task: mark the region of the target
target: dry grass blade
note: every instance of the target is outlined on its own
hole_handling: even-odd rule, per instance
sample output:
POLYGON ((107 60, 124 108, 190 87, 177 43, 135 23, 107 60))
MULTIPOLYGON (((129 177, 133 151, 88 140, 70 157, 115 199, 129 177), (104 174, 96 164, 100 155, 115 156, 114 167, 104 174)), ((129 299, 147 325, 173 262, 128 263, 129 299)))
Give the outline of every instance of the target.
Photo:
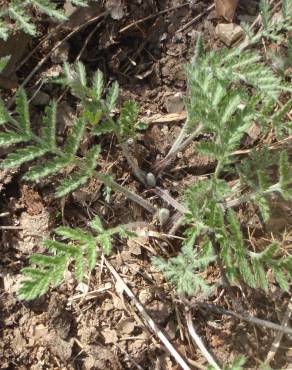
POLYGON ((188 2, 186 3, 169 8, 148 16, 132 23, 126 26, 119 30, 119 33, 122 33, 130 29, 131 28, 143 23, 148 20, 153 19, 157 17, 167 13, 174 10, 190 5, 189 4, 188 2))
MULTIPOLYGON (((267 358, 265 362, 267 365, 272 361, 275 356, 278 349, 284 333, 282 332, 278 332, 273 342, 270 350, 267 356, 267 358)), ((281 325, 283 327, 287 327, 289 323, 290 318, 292 313, 292 299, 290 299, 290 301, 285 312, 281 325)))
POLYGON ((177 29, 177 33, 181 32, 185 30, 195 23, 197 21, 202 17, 205 15, 215 7, 215 5, 213 4, 207 8, 206 11, 203 12, 198 15, 189 22, 187 23, 182 27, 178 30, 177 29))
POLYGON ((208 362, 213 368, 217 370, 221 370, 221 369, 206 348, 203 342, 196 332, 194 327, 193 324, 191 314, 189 311, 186 316, 187 324, 189 333, 197 346, 198 346, 200 350, 208 362))
POLYGON ((161 341, 180 366, 185 370, 191 370, 187 363, 182 357, 176 350, 156 324, 130 289, 114 268, 106 258, 104 258, 105 264, 114 277, 123 289, 126 294, 133 302, 138 310, 143 316, 149 326, 161 341))

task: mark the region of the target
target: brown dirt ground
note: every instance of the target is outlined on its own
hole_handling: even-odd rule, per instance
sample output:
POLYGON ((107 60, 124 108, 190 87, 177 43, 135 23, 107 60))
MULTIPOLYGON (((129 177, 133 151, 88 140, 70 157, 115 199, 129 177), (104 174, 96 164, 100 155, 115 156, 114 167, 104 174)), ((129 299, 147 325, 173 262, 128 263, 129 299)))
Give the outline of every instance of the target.
MULTIPOLYGON (((22 183, 20 171, 0 172, 0 213, 7 212, 0 220, 3 225, 17 226, 15 229, 1 230, 0 291, 0 369, 135 369, 137 362, 142 369, 180 369, 160 341, 145 325, 142 317, 117 287, 110 273, 100 260, 93 272, 83 284, 76 285, 72 274, 68 272, 65 282, 57 289, 53 289, 44 297, 29 303, 20 302, 15 296, 21 269, 27 265, 27 257, 31 252, 42 251, 40 240, 51 235, 53 228, 63 223, 84 228, 88 218, 98 213, 106 226, 138 221, 146 225, 153 222, 143 210, 117 193, 111 193, 109 204, 105 200, 103 187, 95 180, 60 203, 54 199, 51 185, 45 181, 34 186, 22 183)), ((144 121, 155 114, 181 113, 181 97, 185 94, 186 84, 183 66, 192 57, 197 31, 203 32, 207 47, 216 49, 222 46, 215 35, 215 27, 218 22, 214 11, 209 12, 183 32, 177 32, 181 27, 210 5, 212 1, 191 1, 192 6, 185 6, 146 21, 122 33, 118 31, 135 21, 165 9, 183 4, 183 0, 135 1, 124 3, 124 14, 119 21, 107 17, 96 29, 81 57, 89 72, 101 68, 107 81, 117 79, 121 87, 121 101, 131 98, 139 103, 144 121)), ((149 237, 141 237, 134 241, 123 242, 117 238, 110 262, 147 309, 152 318, 167 335, 176 349, 188 360, 191 368, 208 368, 205 360, 191 341, 186 330, 184 304, 175 294, 173 287, 150 264, 151 255, 171 256, 179 251, 180 243, 176 241, 166 241, 149 237)), ((198 306, 192 309, 194 323, 209 349, 221 364, 227 363, 240 353, 248 357, 247 368, 256 368, 260 360, 264 360, 276 335, 273 331, 238 320, 223 314, 215 314, 198 306)), ((233 287, 230 293, 219 288, 210 296, 201 299, 225 308, 236 309, 234 302, 235 297, 245 313, 279 323, 289 299, 288 294, 281 294, 277 286, 272 284, 272 290, 267 294, 245 288, 233 287)), ((164 174, 158 185, 170 190, 173 197, 178 197, 185 185, 194 181, 196 177, 212 171, 213 165, 204 158, 196 156, 192 147, 177 157, 168 173, 164 174)), ((178 131, 180 121, 152 124, 140 136, 136 154, 143 168, 150 169, 155 161, 165 155, 178 131)), ((278 238, 284 247, 291 249, 291 224, 284 236, 280 233, 287 225, 292 206, 278 202, 275 206, 275 216, 265 230, 253 210, 241 210, 247 230, 253 243, 264 243, 265 239, 278 238)), ((144 196, 158 202, 157 198, 135 181, 112 137, 105 137, 102 142, 103 149, 101 167, 105 171, 109 167, 118 180, 144 196)), ((72 96, 56 86, 44 85, 41 91, 51 97, 62 97, 59 110, 60 135, 64 132, 78 108, 72 96)), ((54 39, 43 44, 17 73, 18 83, 56 43, 54 39)), ((272 365, 274 369, 288 369, 292 354, 288 337, 284 336, 272 365)), ((73 63, 95 25, 91 25, 69 40, 68 60, 73 63)), ((30 92, 38 88, 41 78, 60 66, 49 59, 27 87, 30 92)), ((257 16, 256 1, 241 1, 237 16, 257 16)), ((32 116, 36 125, 39 121, 42 104, 32 102, 32 116)), ((211 282, 218 280, 218 271, 212 268, 205 274, 211 282)), ((45 34, 48 24, 40 23, 40 32, 45 34)), ((35 46, 38 41, 34 40, 29 47, 35 46)), ((252 140, 247 137, 247 148, 252 140)), ((154 223, 153 228, 163 232, 154 223)), ((192 297, 191 302, 196 302, 197 297, 192 297)))

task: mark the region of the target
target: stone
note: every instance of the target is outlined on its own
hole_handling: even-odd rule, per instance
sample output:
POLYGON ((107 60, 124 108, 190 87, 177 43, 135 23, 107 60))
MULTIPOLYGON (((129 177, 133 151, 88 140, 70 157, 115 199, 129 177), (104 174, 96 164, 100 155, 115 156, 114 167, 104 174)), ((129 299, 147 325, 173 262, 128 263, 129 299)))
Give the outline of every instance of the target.
POLYGON ((165 106, 168 113, 179 113, 183 111, 184 109, 183 93, 178 92, 174 94, 169 96, 165 99, 165 106))
POLYGON ((32 102, 35 106, 44 106, 48 105, 50 101, 50 97, 47 93, 40 91, 35 94, 36 93, 31 94, 34 96, 32 102))
POLYGON ((230 46, 244 36, 244 30, 238 25, 234 23, 229 23, 231 24, 219 24, 217 25, 215 30, 216 34, 219 38, 222 41, 228 46, 230 46))
POLYGON ((61 45, 52 53, 51 60, 54 64, 61 64, 65 62, 67 62, 68 59, 70 46, 68 42, 65 42, 61 45))
POLYGON ((236 9, 238 4, 238 0, 215 0, 215 5, 216 11, 219 17, 221 17, 221 16, 227 20, 228 21, 232 22, 233 19, 235 14, 236 9))

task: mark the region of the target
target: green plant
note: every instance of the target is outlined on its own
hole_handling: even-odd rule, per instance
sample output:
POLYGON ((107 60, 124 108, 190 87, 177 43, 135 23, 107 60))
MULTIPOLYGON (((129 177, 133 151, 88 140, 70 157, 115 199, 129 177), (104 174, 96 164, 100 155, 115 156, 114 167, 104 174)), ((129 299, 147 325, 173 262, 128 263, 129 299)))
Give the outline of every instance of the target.
MULTIPOLYGON (((61 174, 65 171, 70 172, 56 187, 55 197, 63 197, 85 184, 90 178, 94 177, 105 184, 107 189, 113 188, 139 204, 150 212, 155 213, 156 209, 146 200, 114 181, 111 176, 102 174, 95 169, 98 165, 97 160, 101 151, 101 147, 97 142, 100 135, 107 133, 115 133, 120 143, 135 136, 136 130, 141 128, 138 119, 138 110, 136 104, 132 102, 125 102, 116 121, 113 117, 113 110, 115 109, 118 96, 118 83, 112 83, 104 97, 103 75, 99 70, 93 75, 92 82, 88 82, 84 65, 78 62, 72 69, 67 63, 64 68, 65 76, 59 82, 66 86, 70 87, 72 92, 80 101, 81 110, 65 140, 60 144, 57 135, 57 103, 53 100, 46 108, 42 120, 43 126, 38 130, 33 128, 30 118, 28 99, 26 93, 23 89, 18 90, 16 96, 16 114, 10 113, 6 108, 4 103, 0 98, 0 145, 4 147, 11 147, 12 151, 1 161, 1 167, 7 169, 23 166, 24 179, 28 181, 35 181, 61 174), (85 137, 90 137, 91 147, 81 156, 79 148, 85 137), (31 160, 38 162, 30 165, 31 160)), ((111 238, 113 234, 118 233, 124 237, 132 235, 121 226, 107 230, 103 229, 100 221, 97 216, 90 224, 91 228, 95 230, 95 236, 77 229, 61 228, 56 229, 56 234, 74 241, 78 241, 78 245, 74 246, 51 240, 45 241, 44 245, 56 254, 51 256, 38 254, 30 256, 30 261, 37 268, 27 268, 22 271, 26 278, 22 281, 18 296, 23 299, 34 299, 47 291, 49 287, 60 284, 69 261, 74 260, 76 277, 80 281, 83 276, 83 260, 87 258, 89 270, 94 269, 96 258, 96 245, 101 245, 104 253, 109 255, 111 248, 111 238)), ((9 57, 0 59, 0 69, 4 69, 9 57)))
POLYGON ((53 240, 45 240, 43 244, 52 253, 51 255, 39 254, 32 254, 29 259, 31 264, 36 265, 36 268, 23 268, 22 272, 25 278, 22 281, 18 293, 18 298, 26 300, 32 300, 47 292, 50 286, 59 286, 64 278, 64 274, 70 262, 74 262, 75 266, 75 275, 78 282, 82 281, 84 274, 85 261, 87 261, 89 272, 95 267, 97 254, 97 247, 101 246, 102 250, 105 255, 109 255, 112 248, 112 238, 115 234, 119 234, 123 238, 133 235, 122 226, 105 230, 98 216, 95 216, 89 224, 92 232, 85 232, 79 228, 59 227, 54 231, 59 237, 70 240, 71 244, 53 240))
MULTIPOLYGON (((32 13, 32 11, 36 11, 46 15, 58 21, 63 21, 68 20, 63 11, 57 8, 57 4, 51 0, 28 0, 24 1, 16 0, 11 0, 1 6, 0 13, 0 36, 3 40, 7 40, 12 29, 21 30, 28 34, 32 36, 36 36, 37 32, 32 13)), ((78 6, 87 6, 89 1, 85 0, 71 0, 72 4, 78 6)))
POLYGON ((136 106, 130 102, 125 103, 116 122, 112 119, 110 115, 115 106, 118 95, 118 86, 116 82, 110 87, 105 99, 102 98, 103 88, 102 74, 98 70, 93 77, 92 84, 88 86, 85 69, 82 63, 78 63, 71 72, 69 66, 65 64, 65 77, 62 81, 71 87, 72 91, 81 101, 82 109, 63 145, 57 145, 57 138, 56 124, 57 104, 53 100, 46 109, 43 118, 43 125, 40 131, 35 133, 32 127, 29 112, 29 106, 27 96, 24 90, 20 89, 16 95, 16 117, 7 111, 3 102, 0 99, 0 121, 3 130, 0 134, 0 145, 7 147, 16 144, 21 144, 22 147, 7 155, 1 164, 2 168, 18 167, 33 160, 39 160, 41 164, 35 164, 27 170, 23 178, 29 181, 36 181, 63 171, 70 168, 70 174, 56 187, 56 197, 62 197, 72 192, 87 182, 90 178, 95 177, 109 187, 122 192, 129 198, 133 200, 151 212, 156 212, 155 208, 147 201, 115 182, 112 177, 96 171, 97 162, 101 149, 99 145, 95 143, 82 157, 79 153, 79 148, 84 138, 90 136, 93 142, 97 141, 97 136, 115 130, 119 137, 126 133, 133 132, 131 125, 136 129, 134 118, 137 114, 136 106))
MULTIPOLYGON (((275 100, 281 90, 291 92, 291 85, 283 83, 280 77, 276 76, 264 62, 264 58, 257 52, 250 50, 264 38, 268 38, 277 41, 282 40, 292 28, 292 9, 290 0, 282 0, 282 21, 272 22, 272 14, 270 6, 267 0, 261 0, 261 4, 263 24, 263 29, 257 33, 249 26, 243 23, 247 38, 242 44, 232 50, 224 49, 218 52, 213 51, 207 54, 202 58, 203 48, 203 36, 199 35, 194 55, 191 62, 186 69, 188 80, 188 100, 186 104, 188 115, 180 133, 177 137, 167 155, 153 167, 156 173, 161 173, 169 165, 172 159, 178 152, 183 150, 196 136, 206 129, 206 123, 209 119, 214 122, 215 117, 210 116, 216 105, 224 109, 223 102, 232 99, 229 106, 230 112, 226 111, 225 119, 228 120, 228 115, 232 116, 232 109, 236 108, 239 103, 244 107, 249 86, 254 88, 255 96, 253 100, 248 98, 249 105, 248 109, 256 106, 259 101, 263 107, 262 112, 258 111, 261 116, 257 118, 262 120, 264 127, 268 128, 268 124, 272 119, 275 128, 291 107, 291 100, 278 112, 279 116, 274 112, 275 100), (227 96, 226 91, 230 92, 235 84, 242 84, 246 86, 237 90, 233 97, 227 96), (204 105, 195 104, 194 100, 200 100, 204 105), (274 118, 267 120, 270 114, 274 118), (197 124, 203 120, 202 124, 197 124)), ((291 42, 289 37, 287 41, 289 47, 291 42)), ((289 126, 291 131, 291 122, 289 126)))
MULTIPOLYGON (((242 281, 251 287, 269 289, 265 271, 269 268, 282 289, 288 292, 292 271, 292 255, 281 256, 277 244, 273 243, 263 250, 255 252, 250 251, 244 240, 244 236, 240 223, 233 208, 247 202, 253 202, 258 208, 264 221, 268 220, 270 215, 269 202, 271 196, 279 196, 286 200, 292 199, 292 174, 288 154, 283 150, 277 158, 268 149, 254 150, 240 165, 234 151, 240 147, 241 140, 247 129, 255 122, 259 124, 264 135, 272 128, 276 135, 281 138, 291 134, 292 122, 286 122, 286 115, 291 108, 291 98, 278 110, 278 99, 281 93, 291 91, 291 87, 283 81, 265 62, 262 56, 254 51, 243 51, 242 46, 231 51, 225 50, 204 54, 201 37, 199 38, 194 59, 187 67, 188 89, 189 93, 186 105, 188 116, 179 136, 170 151, 176 152, 187 135, 206 133, 211 140, 201 141, 195 145, 197 152, 216 160, 217 164, 214 174, 208 179, 199 181, 187 189, 183 200, 187 208, 183 223, 187 226, 187 238, 180 254, 167 261, 157 258, 152 259, 155 265, 168 279, 174 283, 179 293, 196 293, 201 290, 206 292, 208 287, 200 275, 216 259, 220 267, 222 278, 228 282, 242 281), (225 179, 228 172, 238 182, 233 188, 225 179)), ((262 5, 264 24, 264 30, 260 37, 269 36, 275 40, 275 28, 266 31, 270 26, 270 17, 267 2, 263 1, 262 5)), ((291 14, 286 8, 284 15, 291 20, 291 14)), ((276 27, 276 31, 282 30, 286 23, 276 27)))

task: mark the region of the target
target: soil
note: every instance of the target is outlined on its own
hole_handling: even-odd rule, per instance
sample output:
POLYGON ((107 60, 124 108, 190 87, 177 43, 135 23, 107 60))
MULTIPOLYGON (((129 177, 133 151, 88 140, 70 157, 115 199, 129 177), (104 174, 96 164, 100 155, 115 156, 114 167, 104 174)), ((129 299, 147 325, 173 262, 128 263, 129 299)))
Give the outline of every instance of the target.
MULTIPOLYGON (((86 228, 87 219, 98 213, 107 228, 122 223, 138 223, 140 230, 148 229, 162 233, 168 231, 158 226, 144 210, 118 193, 110 193, 108 202, 103 185, 94 180, 62 201, 56 200, 51 182, 42 181, 34 185, 21 180, 21 171, 0 171, 0 223, 9 227, 0 229, 0 244, 2 255, 0 262, 0 369, 34 370, 49 369, 144 369, 167 370, 180 368, 164 346, 146 324, 143 317, 115 282, 110 272, 101 259, 89 277, 77 285, 73 275, 69 270, 62 285, 33 302, 19 301, 16 296, 21 269, 29 264, 27 258, 32 252, 43 252, 42 239, 53 235, 53 229, 61 224, 86 228)), ((78 110, 73 96, 56 85, 41 84, 41 80, 58 74, 64 61, 72 63, 78 58, 84 63, 89 74, 100 67, 107 82, 118 80, 121 90, 120 103, 131 98, 139 104, 141 120, 149 123, 146 131, 140 134, 135 154, 140 166, 146 170, 152 170, 156 161, 164 157, 178 133, 184 116, 183 99, 186 93, 186 78, 183 67, 192 57, 198 31, 202 32, 207 48, 216 50, 224 46, 214 32, 219 20, 214 9, 207 11, 213 1, 154 0, 140 1, 121 1, 115 0, 110 14, 97 22, 81 29, 47 61, 30 80, 26 88, 32 98, 31 115, 36 128, 40 123, 40 118, 48 99, 54 97, 59 101, 58 120, 58 134, 61 141, 78 110), (179 30, 199 14, 203 15, 184 31, 179 30), (139 20, 149 16, 148 20, 135 24, 139 20), (175 6, 173 11, 161 12, 175 6)), ((185 316, 186 300, 190 307, 196 329, 210 351, 220 364, 226 364, 242 353, 247 357, 246 369, 257 368, 270 351, 276 332, 261 326, 256 326, 222 313, 215 313, 200 305, 199 301, 238 311, 280 324, 289 301, 289 295, 282 293, 277 285, 271 281, 271 290, 267 293, 235 285, 229 292, 219 286, 209 297, 178 297, 174 289, 152 265, 150 259, 153 255, 167 257, 177 254, 180 248, 180 240, 156 238, 142 233, 139 237, 126 243, 117 238, 109 261, 144 306, 151 317, 193 369, 207 369, 207 363, 197 347, 192 343, 188 333, 185 316)), ((14 49, 18 49, 7 74, 0 82, 5 98, 9 99, 11 92, 50 51, 67 33, 104 10, 99 3, 76 13, 68 24, 59 28, 55 35, 38 46, 35 53, 18 69, 20 62, 56 25, 47 20, 38 24, 39 36, 35 39, 20 41, 21 50, 17 48, 19 41, 13 41, 14 49)), ((251 242, 259 245, 273 239, 280 240, 284 249, 291 250, 291 222, 292 204, 276 199, 271 221, 264 227, 253 209, 239 209, 251 242)), ((175 159, 170 169, 159 178, 159 187, 169 190, 174 198, 180 197, 185 186, 212 172, 215 164, 208 158, 197 155, 191 145, 175 159)), ((161 204, 154 193, 142 187, 135 179, 114 139, 106 136, 101 142, 103 150, 99 168, 105 173, 110 169, 118 181, 145 197, 161 204)), ((284 334, 271 365, 273 369, 291 369, 291 338, 284 334)), ((239 1, 235 22, 242 18, 254 20, 258 13, 257 1, 239 1)), ((259 139, 255 130, 245 138, 242 149, 250 148, 259 139)), ((210 282, 217 282, 219 273, 214 267, 210 267, 205 276, 210 282)), ((66 12, 72 10, 66 1, 66 12)), ((84 148, 90 143, 83 142, 84 148)))

